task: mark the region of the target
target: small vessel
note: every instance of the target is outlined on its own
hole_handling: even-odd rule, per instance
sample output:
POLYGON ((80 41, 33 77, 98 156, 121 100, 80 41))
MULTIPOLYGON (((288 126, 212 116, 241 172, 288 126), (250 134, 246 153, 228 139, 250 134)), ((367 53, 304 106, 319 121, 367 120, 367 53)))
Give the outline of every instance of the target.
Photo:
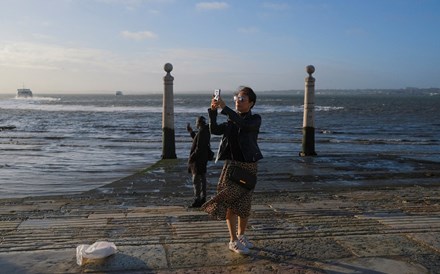
POLYGON ((17 89, 17 93, 16 97, 19 98, 32 98, 33 96, 32 91, 29 89, 23 87, 22 89, 17 89))
POLYGON ((115 95, 120 96, 118 95, 123 95, 123 92, 121 91, 116 91, 115 95))
POLYGON ((16 126, 0 126, 0 131, 8 130, 12 130, 16 128, 16 126))

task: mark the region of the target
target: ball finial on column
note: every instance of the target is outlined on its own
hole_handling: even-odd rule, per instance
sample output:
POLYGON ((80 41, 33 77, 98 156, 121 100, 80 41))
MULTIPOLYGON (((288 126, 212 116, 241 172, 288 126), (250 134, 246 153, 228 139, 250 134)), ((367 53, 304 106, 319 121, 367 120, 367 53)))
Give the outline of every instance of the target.
POLYGON ((166 63, 164 66, 164 70, 168 73, 170 73, 173 69, 173 67, 171 63, 166 63))
POLYGON ((310 77, 315 71, 315 67, 313 65, 309 65, 306 67, 306 71, 309 75, 310 77))

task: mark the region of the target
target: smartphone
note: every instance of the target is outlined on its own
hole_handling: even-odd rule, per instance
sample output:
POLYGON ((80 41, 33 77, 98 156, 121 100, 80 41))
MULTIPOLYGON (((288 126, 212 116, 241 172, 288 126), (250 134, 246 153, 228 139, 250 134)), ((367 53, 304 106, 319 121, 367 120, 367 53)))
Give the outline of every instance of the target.
POLYGON ((221 93, 221 89, 215 89, 214 92, 214 99, 217 100, 219 99, 221 93))

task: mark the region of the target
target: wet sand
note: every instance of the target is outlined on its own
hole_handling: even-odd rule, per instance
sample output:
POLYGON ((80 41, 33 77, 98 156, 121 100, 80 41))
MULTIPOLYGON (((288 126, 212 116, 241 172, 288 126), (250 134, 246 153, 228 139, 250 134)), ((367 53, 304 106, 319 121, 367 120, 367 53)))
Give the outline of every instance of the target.
MULTIPOLYGON (((164 160, 135 174, 94 190, 74 195, 0 199, 0 269, 8 273, 206 273, 440 273, 440 162, 433 162, 408 156, 339 154, 314 157, 275 157, 263 159, 259 166, 259 177, 253 201, 252 213, 249 223, 248 236, 256 245, 249 256, 234 254, 227 249, 228 234, 225 222, 212 220, 202 211, 186 207, 192 202, 192 187, 189 175, 186 171, 186 159, 164 160), (119 249, 116 254, 103 260, 90 262, 82 266, 76 265, 76 246, 102 240, 114 242, 119 249)), ((221 164, 209 164, 209 195, 214 195, 221 164)))

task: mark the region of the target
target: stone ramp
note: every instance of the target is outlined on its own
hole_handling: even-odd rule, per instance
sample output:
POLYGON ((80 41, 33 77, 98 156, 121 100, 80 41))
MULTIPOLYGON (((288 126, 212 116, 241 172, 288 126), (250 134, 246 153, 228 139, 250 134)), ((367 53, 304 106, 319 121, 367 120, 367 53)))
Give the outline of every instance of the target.
MULTIPOLYGON (((259 180, 254 196, 252 211, 247 235, 256 245, 249 256, 241 256, 227 250, 228 232, 224 221, 211 220, 204 212, 186 207, 191 201, 192 191, 184 160, 162 161, 148 169, 98 189, 77 195, 0 200, 0 273, 400 273, 440 273, 440 188, 438 163, 412 160, 403 162, 401 158, 345 157, 305 159, 268 159, 260 165, 259 180), (76 263, 76 247, 81 244, 90 244, 100 240, 114 242, 118 248, 118 253, 101 261, 91 261, 80 267, 76 263), (382 165, 368 164, 369 160, 373 162, 387 163, 393 168, 386 177, 382 165)), ((210 193, 213 194, 221 166, 211 166, 209 177, 210 193)))
MULTIPOLYGON (((40 211, 30 218, 20 221, 1 221, 2 240, 0 247, 0 267, 8 273, 111 273, 210 273, 225 273, 238 271, 246 273, 296 272, 307 273, 362 273, 368 269, 372 273, 434 273, 440 269, 440 205, 417 205, 420 198, 420 189, 404 188, 390 195, 397 197, 405 197, 405 207, 385 210, 388 195, 384 195, 382 191, 353 191, 328 194, 308 193, 305 203, 303 195, 285 195, 280 201, 261 203, 266 197, 256 197, 261 202, 254 204, 249 225, 248 235, 256 245, 249 256, 241 256, 227 250, 228 231, 224 222, 212 220, 204 213, 196 209, 189 209, 183 206, 172 206, 120 207, 123 197, 118 198, 119 202, 111 201, 105 210, 94 210, 93 204, 98 200, 83 200, 77 211, 62 214, 62 209, 77 201, 65 198, 64 205, 57 200, 58 212, 40 211), (90 244, 98 240, 113 241, 118 248, 118 253, 104 260, 90 262, 81 267, 75 262, 75 247, 80 244, 90 244), (396 272, 404 268, 407 272, 396 272)), ((31 210, 31 207, 4 205, 2 213, 17 212, 21 209, 31 210)), ((440 188, 423 189, 424 194, 439 194, 440 188)), ((51 203, 47 199, 43 204, 51 203)))

